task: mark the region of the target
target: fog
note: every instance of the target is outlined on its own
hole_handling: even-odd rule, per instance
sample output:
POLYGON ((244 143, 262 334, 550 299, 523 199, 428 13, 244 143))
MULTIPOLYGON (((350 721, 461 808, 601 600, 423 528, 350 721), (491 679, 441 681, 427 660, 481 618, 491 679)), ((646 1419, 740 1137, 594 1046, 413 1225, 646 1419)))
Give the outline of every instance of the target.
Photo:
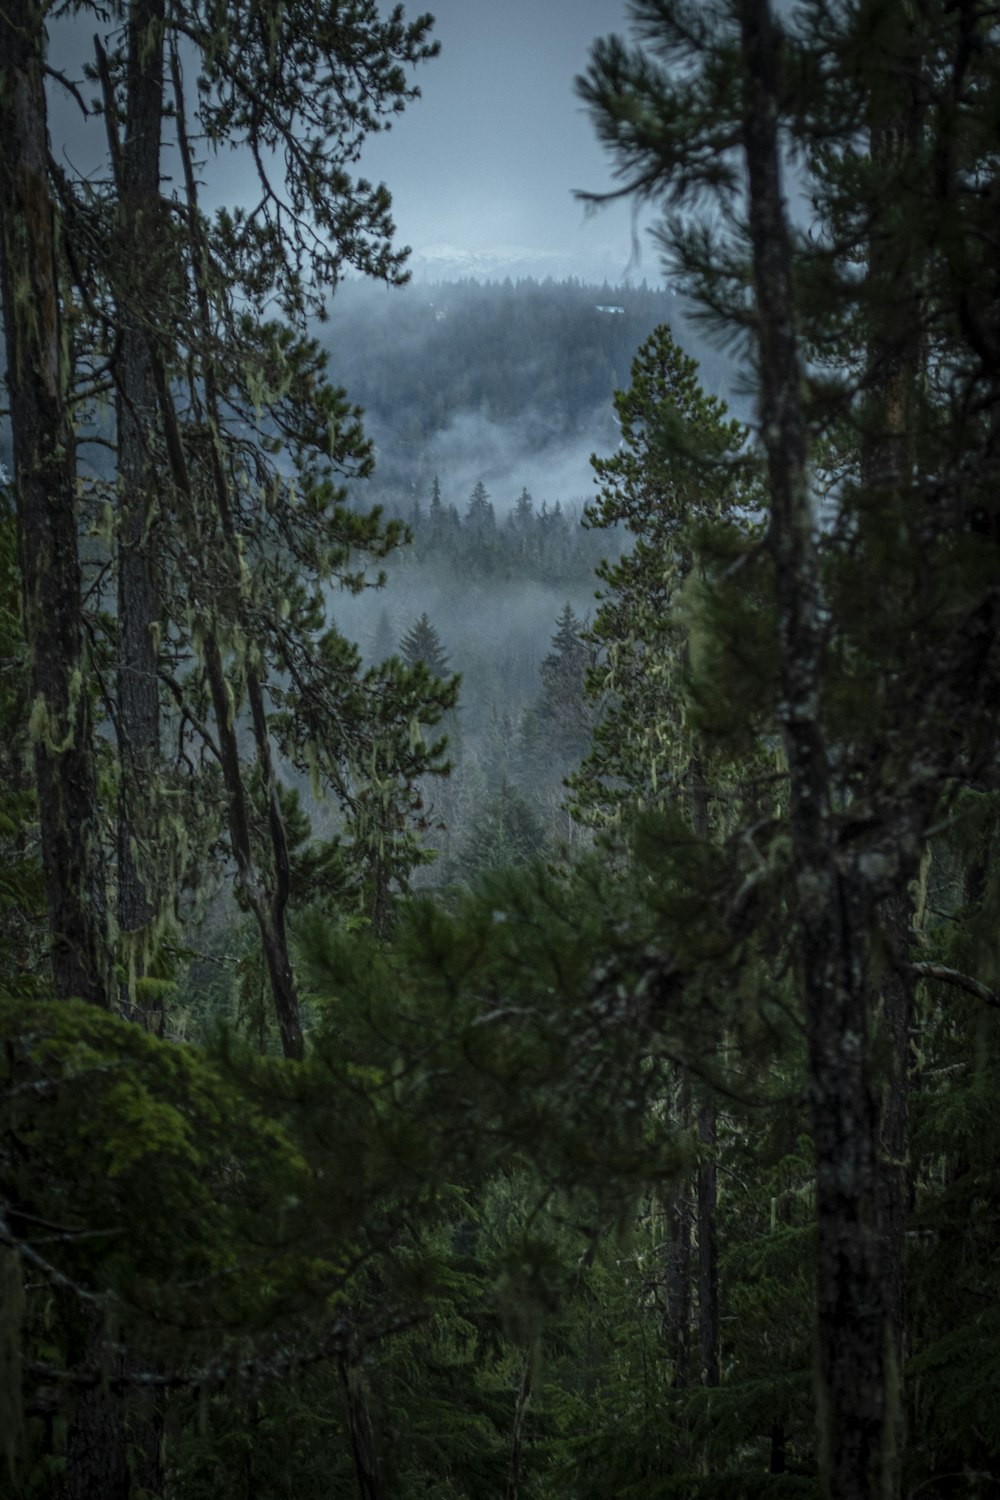
POLYGON ((544 409, 532 409, 506 424, 495 422, 469 410, 459 411, 425 443, 408 442, 376 420, 367 424, 376 444, 376 469, 371 484, 355 491, 359 501, 366 490, 376 499, 382 491, 404 490, 409 498, 426 507, 435 477, 440 480, 443 503, 453 504, 463 513, 474 484, 484 482, 499 521, 505 518, 525 487, 539 507, 544 500, 550 508, 557 502, 579 508, 594 495, 594 476, 590 461, 591 453, 606 454, 617 446, 617 430, 609 401, 586 417, 582 436, 564 439, 553 432, 551 417, 544 409))

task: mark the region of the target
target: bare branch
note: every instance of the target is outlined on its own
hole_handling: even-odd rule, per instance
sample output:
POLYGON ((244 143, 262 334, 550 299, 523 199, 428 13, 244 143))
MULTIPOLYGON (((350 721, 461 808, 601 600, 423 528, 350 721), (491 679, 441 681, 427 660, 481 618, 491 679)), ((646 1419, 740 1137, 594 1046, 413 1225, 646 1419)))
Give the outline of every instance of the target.
POLYGON ((1000 1009, 1000 994, 978 980, 947 966, 930 962, 916 962, 910 965, 911 972, 920 978, 937 980, 969 993, 990 1006, 1000 1009))

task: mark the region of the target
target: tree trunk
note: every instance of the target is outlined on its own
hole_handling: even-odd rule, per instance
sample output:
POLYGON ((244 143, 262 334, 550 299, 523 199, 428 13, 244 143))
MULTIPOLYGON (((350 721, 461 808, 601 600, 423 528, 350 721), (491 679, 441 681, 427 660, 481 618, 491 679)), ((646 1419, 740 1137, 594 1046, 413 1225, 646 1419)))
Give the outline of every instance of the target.
MULTIPOLYGON (((102 1382, 79 1389, 67 1422, 66 1443, 66 1466, 59 1500, 129 1500, 131 1484, 128 1462, 122 1393, 102 1382)), ((103 1314, 70 1308, 68 1323, 77 1325, 76 1349, 70 1348, 70 1362, 83 1370, 121 1374, 123 1364, 121 1355, 108 1352, 103 1314)))
MULTIPOLYGON (((720 1380, 719 1345, 720 1331, 718 1274, 717 1195, 717 1171, 714 1156, 706 1153, 699 1164, 697 1184, 697 1221, 699 1308, 699 1333, 701 1380, 707 1387, 718 1387, 720 1380)), ((698 1134, 700 1143, 711 1151, 715 1148, 717 1133, 716 1111, 712 1103, 703 1103, 698 1109, 698 1134)))
POLYGON ((31 721, 54 985, 59 997, 77 996, 107 1006, 110 970, 105 897, 85 652, 77 530, 74 438, 67 407, 67 373, 60 302, 56 220, 48 185, 48 148, 43 74, 44 24, 42 8, 29 0, 13 0, 0 9, 0 274, 10 394, 19 557, 33 709, 31 721))
POLYGON ((285 930, 283 907, 275 902, 260 874, 253 851, 250 804, 243 777, 229 691, 225 677, 220 650, 215 635, 208 635, 204 647, 205 663, 215 714, 224 784, 226 788, 230 842, 242 890, 256 918, 275 1005, 284 1057, 300 1061, 305 1053, 298 1004, 285 930))
MULTIPOLYGON (((905 1229, 911 1193, 908 1126, 911 1027, 913 1011, 911 904, 902 875, 897 890, 880 904, 879 921, 891 964, 874 997, 874 1015, 881 1041, 879 1176, 883 1290, 888 1331, 887 1441, 893 1494, 901 1487, 900 1464, 905 1441, 902 1389, 905 1335, 904 1271, 905 1229)), ((913 524, 909 491, 914 442, 914 394, 923 358, 920 278, 915 268, 900 266, 909 251, 900 234, 886 231, 876 214, 868 246, 868 314, 870 328, 867 355, 868 418, 862 435, 861 474, 869 506, 882 505, 899 517, 900 527, 913 524)), ((899 65, 881 88, 871 90, 870 159, 881 174, 897 173, 911 159, 919 132, 915 74, 899 65)), ((885 43, 885 56, 904 57, 913 22, 903 9, 884 12, 883 21, 894 34, 885 43)))
POLYGON ((385 1500, 385 1488, 382 1480, 375 1437, 362 1376, 357 1366, 345 1356, 338 1362, 345 1399, 352 1455, 358 1487, 359 1500, 385 1500))
POLYGON ((518 1500, 523 1469, 525 1420, 531 1392, 531 1353, 526 1351, 522 1377, 519 1382, 512 1436, 505 1500, 518 1500))
MULTIPOLYGON (((160 206, 160 157, 163 81, 163 0, 133 0, 128 16, 127 113, 117 179, 122 291, 118 305, 121 334, 120 353, 116 368, 119 495, 118 616, 118 739, 120 780, 118 826, 118 926, 126 943, 130 982, 125 998, 134 1007, 134 979, 142 974, 147 956, 139 939, 155 920, 161 897, 157 885, 155 789, 159 773, 160 733, 157 636, 160 608, 154 556, 159 483, 157 398, 145 319, 156 300, 160 206)), ((162 1014, 144 1020, 162 1032, 162 1014)))
POLYGON ((806 433, 794 317, 790 243, 781 188, 778 135, 779 87, 777 45, 768 0, 742 0, 740 8, 742 52, 746 76, 743 125, 749 189, 749 220, 758 320, 761 380, 761 429, 767 453, 771 492, 770 540, 775 566, 782 673, 781 721, 788 766, 797 923, 807 1031, 817 1196, 817 1389, 821 1487, 832 1500, 885 1500, 889 1435, 886 1408, 886 1320, 883 1292, 884 1260, 880 1241, 877 1121, 869 1078, 868 1005, 864 941, 867 916, 861 872, 838 848, 831 802, 829 759, 818 716, 822 635, 818 579, 808 485, 806 433))
MULTIPOLYGON (((673 1366, 672 1383, 675 1389, 685 1389, 689 1383, 691 1356, 692 1216, 691 1190, 688 1181, 681 1179, 674 1187, 666 1208, 667 1240, 664 1275, 666 1308, 663 1324, 668 1356, 673 1366)), ((679 1089, 676 1126, 679 1131, 687 1130, 691 1120, 690 1081, 683 1075, 679 1089)))

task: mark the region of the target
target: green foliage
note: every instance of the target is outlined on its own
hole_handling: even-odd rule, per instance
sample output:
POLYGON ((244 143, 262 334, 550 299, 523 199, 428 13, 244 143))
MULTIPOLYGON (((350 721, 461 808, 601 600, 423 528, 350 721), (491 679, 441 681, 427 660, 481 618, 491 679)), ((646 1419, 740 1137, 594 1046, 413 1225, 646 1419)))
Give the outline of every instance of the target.
MULTIPOLYGON (((748 434, 739 423, 726 419, 726 406, 700 390, 695 365, 663 325, 643 345, 633 362, 631 387, 615 396, 622 445, 612 458, 592 460, 601 488, 600 500, 588 506, 584 520, 591 527, 623 526, 636 542, 618 561, 602 563, 596 572, 605 585, 596 619, 584 638, 600 653, 588 676, 588 692, 602 705, 592 748, 583 766, 571 779, 577 814, 596 828, 613 826, 627 809, 657 806, 689 795, 692 763, 698 762, 700 779, 713 783, 725 772, 709 760, 705 730, 720 731, 727 689, 739 680, 742 690, 724 724, 729 728, 748 699, 756 705, 750 721, 760 722, 760 683, 747 654, 755 637, 765 636, 755 655, 762 664, 772 643, 746 593, 746 577, 729 586, 733 563, 747 553, 754 540, 752 514, 761 502, 751 461, 741 454, 748 434), (718 618, 726 620, 724 640, 711 626, 718 618), (736 661, 726 648, 736 644, 736 661)), ((753 743, 740 723, 742 749, 753 743)))
POLYGON ((422 662, 433 677, 444 679, 448 670, 448 657, 441 643, 438 633, 425 611, 401 638, 399 644, 400 655, 405 663, 412 667, 422 662))

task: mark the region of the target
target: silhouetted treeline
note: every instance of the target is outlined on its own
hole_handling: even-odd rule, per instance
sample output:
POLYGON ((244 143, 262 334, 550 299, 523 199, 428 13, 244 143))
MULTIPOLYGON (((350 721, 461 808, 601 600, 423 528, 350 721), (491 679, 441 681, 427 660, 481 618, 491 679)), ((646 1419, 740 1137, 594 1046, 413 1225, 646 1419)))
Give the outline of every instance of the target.
POLYGON ((495 581, 538 582, 558 586, 590 583, 599 560, 616 547, 615 538, 606 531, 589 530, 582 524, 582 508, 577 502, 564 506, 561 500, 536 502, 525 486, 499 515, 482 481, 478 481, 469 495, 448 500, 446 488, 435 478, 428 498, 419 496, 402 512, 410 527, 413 543, 393 560, 394 565, 407 568, 462 570, 463 576, 495 581))

